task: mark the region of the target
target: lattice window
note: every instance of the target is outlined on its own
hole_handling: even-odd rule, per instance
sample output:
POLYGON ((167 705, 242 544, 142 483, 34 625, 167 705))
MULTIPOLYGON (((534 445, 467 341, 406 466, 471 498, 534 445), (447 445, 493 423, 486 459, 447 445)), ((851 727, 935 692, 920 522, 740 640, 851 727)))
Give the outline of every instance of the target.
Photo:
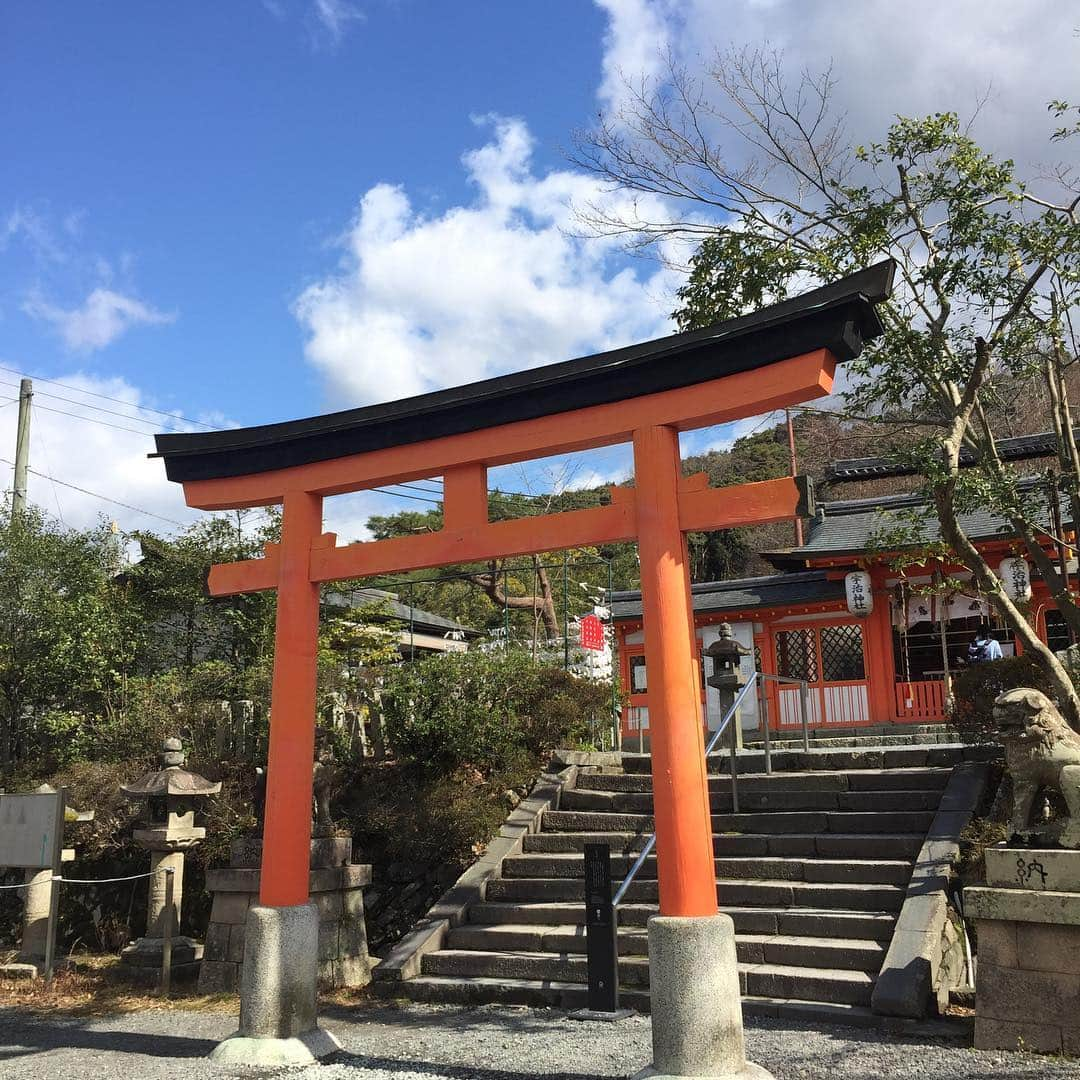
POLYGON ((820 630, 820 641, 822 680, 826 682, 861 680, 865 679, 862 626, 858 624, 824 626, 820 630))
POLYGON ((776 632, 777 672, 781 676, 815 682, 817 677, 816 635, 812 629, 798 629, 776 632))

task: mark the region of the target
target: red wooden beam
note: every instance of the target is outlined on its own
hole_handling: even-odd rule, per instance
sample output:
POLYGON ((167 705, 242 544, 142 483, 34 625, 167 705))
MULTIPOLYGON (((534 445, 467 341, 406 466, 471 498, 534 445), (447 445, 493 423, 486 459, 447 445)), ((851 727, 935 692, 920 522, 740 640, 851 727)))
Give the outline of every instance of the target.
MULTIPOLYGON (((637 536, 635 489, 611 487, 611 505, 497 522, 487 522, 486 489, 481 500, 482 468, 447 473, 444 491, 446 528, 438 532, 359 543, 337 547, 324 536, 311 553, 310 573, 312 582, 325 582, 489 560, 504 557, 635 540, 637 536)), ((801 495, 794 479, 789 478, 709 489, 704 474, 683 479, 678 493, 680 531, 705 531, 791 518, 801 495)), ((278 553, 276 545, 267 545, 266 558, 213 566, 207 583, 212 596, 225 596, 277 587, 278 553)))

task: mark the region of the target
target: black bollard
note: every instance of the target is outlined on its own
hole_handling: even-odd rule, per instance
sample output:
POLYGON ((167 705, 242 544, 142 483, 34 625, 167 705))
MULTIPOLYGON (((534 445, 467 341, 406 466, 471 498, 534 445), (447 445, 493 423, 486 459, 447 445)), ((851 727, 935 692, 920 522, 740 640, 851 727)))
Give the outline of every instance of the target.
POLYGON ((609 845, 605 843, 587 843, 584 848, 588 987, 588 1009, 594 1012, 613 1013, 618 1011, 618 959, 617 924, 612 899, 610 855, 609 845))

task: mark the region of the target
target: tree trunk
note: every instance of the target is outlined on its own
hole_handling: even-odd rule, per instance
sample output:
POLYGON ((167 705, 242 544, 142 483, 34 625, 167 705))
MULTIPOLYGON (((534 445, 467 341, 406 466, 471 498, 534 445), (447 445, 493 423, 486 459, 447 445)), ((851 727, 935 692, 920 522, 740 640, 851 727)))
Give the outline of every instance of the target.
POLYGON ((540 614, 549 637, 553 638, 560 636, 560 631, 550 581, 543 566, 538 564, 537 573, 540 589, 540 595, 512 596, 504 590, 500 581, 501 569, 496 562, 491 562, 489 573, 468 575, 468 579, 480 587, 493 602, 514 609, 529 609, 540 614))
POLYGON ((943 537, 965 566, 972 572, 979 590, 988 597, 995 608, 1013 630, 1026 652, 1035 656, 1045 669, 1063 713, 1070 725, 1080 730, 1080 699, 1067 672, 1054 653, 1043 643, 1021 611, 1005 592, 1001 582, 960 526, 953 507, 952 497, 954 484, 950 482, 935 488, 934 496, 943 537))

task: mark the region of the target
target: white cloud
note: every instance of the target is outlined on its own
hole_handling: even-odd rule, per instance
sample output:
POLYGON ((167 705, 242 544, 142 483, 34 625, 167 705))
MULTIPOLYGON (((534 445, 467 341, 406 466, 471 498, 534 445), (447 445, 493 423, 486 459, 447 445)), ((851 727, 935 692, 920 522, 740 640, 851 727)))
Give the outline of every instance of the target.
POLYGON ((305 289, 296 302, 295 313, 307 332, 306 356, 326 377, 333 407, 390 400, 648 338, 669 330, 671 275, 649 263, 628 264, 616 242, 581 239, 571 234, 576 222, 570 204, 609 199, 594 180, 572 171, 535 172, 531 158, 534 141, 523 121, 488 117, 495 134, 487 144, 464 155, 463 164, 477 195, 471 202, 430 215, 414 206, 404 188, 383 182, 366 191, 343 240, 345 254, 337 271, 305 289))
POLYGON ((365 17, 362 11, 347 0, 314 0, 313 12, 318 24, 325 33, 332 45, 336 45, 341 41, 351 24, 363 21, 365 17))
POLYGON ((91 291, 81 306, 71 309, 62 308, 47 301, 38 293, 32 293, 23 305, 24 312, 34 318, 48 322, 57 330, 68 348, 76 351, 87 352, 104 348, 134 326, 167 324, 175 321, 175 314, 162 312, 134 298, 108 288, 98 287, 91 291))
MULTIPOLYGON (((39 264, 62 264, 68 261, 70 253, 66 245, 57 235, 47 219, 47 215, 31 206, 16 205, 0 225, 0 251, 4 251, 12 241, 20 241, 39 264)), ((77 226, 76 219, 72 218, 73 223, 71 233, 77 226)))
POLYGON ((632 85, 643 79, 650 80, 662 76, 665 66, 665 58, 671 43, 671 24, 678 16, 678 5, 667 0, 595 0, 610 18, 603 42, 602 79, 598 94, 605 110, 617 110, 622 99, 626 80, 632 85))
MULTIPOLYGON (((152 433, 166 429, 191 430, 191 425, 144 410, 154 404, 145 393, 121 378, 92 376, 76 372, 55 376, 64 386, 41 380, 35 382, 31 417, 29 499, 53 517, 60 515, 68 526, 88 528, 104 517, 119 522, 122 530, 143 529, 167 533, 176 530, 176 524, 195 521, 201 514, 185 507, 180 485, 167 481, 162 461, 146 457, 154 450, 152 433), (100 412, 102 408, 130 415, 130 419, 100 412), (103 400, 95 395, 103 394, 114 400, 103 400), (47 478, 53 477, 64 482, 55 484, 47 478)), ((0 406, 0 448, 14 448, 17 417, 17 404, 0 406)), ((12 449, 0 449, 0 484, 8 492, 12 483, 12 449)), ((205 417, 206 423, 227 427, 220 417, 205 417)))
POLYGON ((692 67, 711 60, 716 49, 749 45, 783 50, 788 71, 795 76, 805 67, 818 72, 833 62, 837 84, 834 101, 847 116, 850 136, 858 143, 881 137, 895 114, 916 116, 949 109, 969 117, 985 95, 987 99, 974 124, 974 134, 987 146, 1023 164, 1056 160, 1061 151, 1046 144, 1054 123, 1045 111, 1048 100, 1071 95, 1080 54, 1075 7, 1055 0, 1030 0, 1022 5, 1002 0, 909 0, 901 12, 891 0, 836 0, 816 4, 793 0, 751 0, 743 3, 685 0, 595 0, 609 17, 600 94, 605 106, 617 105, 621 90, 613 74, 620 68, 628 77, 658 73, 662 49, 692 67))

